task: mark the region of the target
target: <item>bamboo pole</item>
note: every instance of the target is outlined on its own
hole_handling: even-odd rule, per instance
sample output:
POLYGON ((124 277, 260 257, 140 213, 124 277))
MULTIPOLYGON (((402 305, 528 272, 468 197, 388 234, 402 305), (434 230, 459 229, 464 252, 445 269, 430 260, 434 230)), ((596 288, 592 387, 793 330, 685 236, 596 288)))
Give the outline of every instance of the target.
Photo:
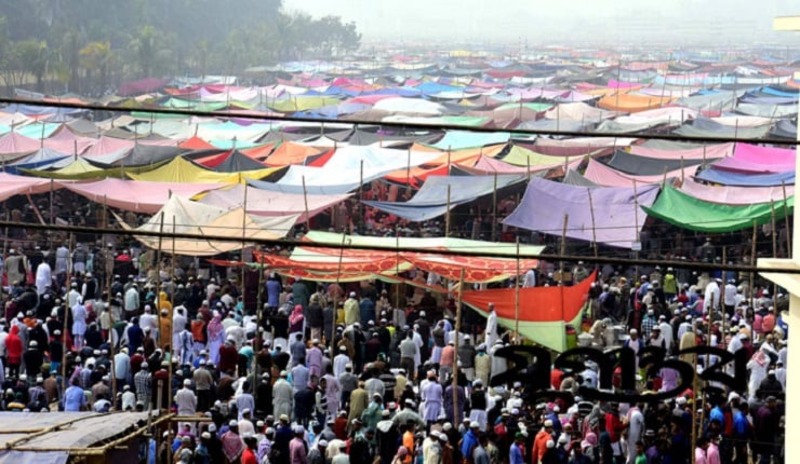
POLYGON ((54 202, 54 180, 52 177, 50 180, 50 188, 49 192, 50 208, 49 216, 50 221, 49 221, 51 225, 54 225, 55 221, 54 202))
POLYGON ((460 271, 458 298, 456 308, 456 314, 455 337, 454 344, 455 348, 454 353, 452 381, 453 395, 453 409, 455 415, 458 410, 458 376, 459 372, 458 365, 458 358, 459 336, 461 328, 462 310, 465 273, 465 269, 463 266, 460 271))
MULTIPOLYGON (((566 255, 566 235, 568 223, 569 215, 568 213, 565 213, 563 223, 561 238, 560 249, 560 255, 562 256, 566 255)), ((564 260, 560 261, 559 276, 559 285, 563 286, 564 260)))
POLYGON ((450 237, 451 213, 450 209, 451 205, 451 186, 448 182, 447 188, 446 207, 445 233, 445 237, 450 237))
POLYGON ((520 344, 519 327, 520 303, 520 283, 519 281, 521 273, 520 252, 520 244, 519 237, 517 234, 516 241, 516 257, 515 302, 515 340, 517 344, 520 344))
POLYGON ((596 236, 596 229, 595 216, 593 206, 593 201, 592 197, 591 188, 587 188, 590 211, 592 226, 592 235, 593 241, 592 241, 594 252, 595 259, 598 257, 598 248, 596 236))
POLYGON ((255 361, 253 367, 253 380, 252 384, 254 385, 253 392, 254 401, 256 401, 258 396, 258 389, 255 387, 257 383, 259 375, 259 371, 258 354, 264 346, 262 321, 263 315, 263 311, 262 307, 263 303, 264 283, 264 270, 263 259, 259 259, 259 272, 257 298, 256 317, 256 322, 257 326, 256 331, 258 343, 258 346, 253 348, 256 350, 255 361))
MULTIPOLYGON (((330 359, 334 359, 335 355, 335 345, 336 321, 338 306, 338 292, 334 292, 333 322, 331 332, 330 359)), ((342 233, 342 247, 340 248, 339 257, 337 268, 336 281, 337 288, 341 290, 340 282, 341 276, 341 272, 343 261, 344 247, 346 243, 346 233, 342 233)))
MULTIPOLYGON (((395 226, 396 244, 396 261, 395 272, 399 277, 400 271, 399 263, 400 259, 400 237, 399 226, 395 226)), ((400 291, 402 283, 398 281, 397 286, 395 293, 395 308, 400 309, 400 291)))
POLYGON ((682 185, 685 179, 684 166, 684 157, 682 154, 681 159, 681 165, 680 163, 681 169, 681 183, 682 185))
POLYGON ((244 190, 243 201, 242 232, 242 248, 240 254, 242 268, 241 269, 241 293, 243 305, 243 312, 246 307, 246 287, 245 280, 246 268, 244 256, 246 245, 247 230, 246 232, 248 215, 247 214, 248 188, 245 184, 244 190))
MULTIPOLYGON (((64 346, 62 353, 62 396, 68 387, 67 381, 66 368, 67 353, 71 351, 71 347, 66 344, 67 336, 68 323, 71 313, 71 307, 69 307, 68 299, 66 296, 64 302, 64 317, 62 335, 62 339, 64 346)), ((72 271, 73 234, 69 232, 68 239, 68 244, 67 273, 66 288, 71 289, 72 271)))
POLYGON ((411 148, 409 147, 407 154, 407 171, 406 169, 407 177, 407 185, 410 189, 410 181, 411 161, 411 148))
MULTIPOLYGON (((751 248, 751 255, 750 264, 752 265, 756 263, 756 255, 757 233, 757 226, 755 222, 753 224, 753 230, 751 248)), ((750 302, 751 306, 755 307, 754 290, 754 281, 755 273, 750 271, 749 276, 749 292, 750 302)))
POLYGON ((636 241, 638 245, 635 251, 635 274, 638 278, 639 274, 639 269, 638 265, 639 255, 639 251, 641 248, 641 240, 638 217, 639 209, 637 187, 637 183, 635 179, 633 179, 634 207, 635 205, 634 212, 635 210, 634 216, 636 237, 636 241))
POLYGON ((791 251, 791 231, 790 220, 789 218, 790 214, 788 206, 788 200, 785 181, 780 182, 782 186, 783 200, 783 207, 785 218, 786 234, 787 256, 792 256, 791 251))
MULTIPOLYGON (((776 220, 776 216, 774 200, 771 200, 771 225, 772 239, 773 257, 777 258, 777 241, 776 220)), ((777 308, 777 291, 778 287, 774 283, 773 288, 772 296, 773 302, 773 306, 777 308)))
POLYGON ((492 205, 492 241, 497 241, 497 200, 498 202, 497 193, 497 182, 498 178, 497 176, 497 172, 495 169, 493 176, 493 182, 492 205))
POLYGON ((305 216, 306 229, 307 233, 310 232, 310 217, 308 203, 308 198, 306 184, 305 177, 303 174, 302 178, 303 196, 304 202, 305 216))
POLYGON ((360 169, 359 194, 359 208, 361 211, 361 222, 362 226, 366 226, 366 209, 363 204, 364 198, 364 163, 363 158, 360 161, 360 169))

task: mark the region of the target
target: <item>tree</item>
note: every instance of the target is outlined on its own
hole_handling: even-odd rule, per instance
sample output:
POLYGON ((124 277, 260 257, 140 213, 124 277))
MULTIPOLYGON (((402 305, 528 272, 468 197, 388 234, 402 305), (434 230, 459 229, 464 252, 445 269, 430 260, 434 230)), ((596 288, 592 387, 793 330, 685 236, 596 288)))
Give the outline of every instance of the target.
POLYGON ((51 51, 48 47, 47 42, 42 40, 29 39, 15 43, 17 64, 26 74, 31 74, 35 81, 35 85, 36 91, 43 92, 43 80, 48 68, 48 63, 51 56, 51 51))
POLYGON ((100 89, 106 89, 108 70, 113 56, 110 41, 98 42, 97 40, 89 43, 79 51, 81 67, 84 69, 87 83, 92 84, 94 71, 98 71, 99 79, 98 85, 100 89))

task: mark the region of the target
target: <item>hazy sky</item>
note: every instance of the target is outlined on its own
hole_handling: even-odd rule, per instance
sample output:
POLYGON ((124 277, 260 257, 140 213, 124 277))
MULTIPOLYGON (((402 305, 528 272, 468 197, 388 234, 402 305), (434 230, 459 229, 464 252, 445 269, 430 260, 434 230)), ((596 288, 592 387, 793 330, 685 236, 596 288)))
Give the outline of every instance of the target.
MULTIPOLYGON (((331 14, 338 15, 349 21, 355 21, 366 40, 387 39, 397 40, 440 39, 509 42, 528 39, 531 43, 600 42, 613 45, 628 42, 672 40, 679 37, 687 41, 741 41, 743 45, 752 44, 753 40, 781 40, 790 38, 771 32, 773 17, 779 15, 800 15, 800 1, 796 0, 401 0, 283 0, 287 10, 304 10, 316 16, 331 14)), ((790 39, 797 44, 797 36, 790 39)))

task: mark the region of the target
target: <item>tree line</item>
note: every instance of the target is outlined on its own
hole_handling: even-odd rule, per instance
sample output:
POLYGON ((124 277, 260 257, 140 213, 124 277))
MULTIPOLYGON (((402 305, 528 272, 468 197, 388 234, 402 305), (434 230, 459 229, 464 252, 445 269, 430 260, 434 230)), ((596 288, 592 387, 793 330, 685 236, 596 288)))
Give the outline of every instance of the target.
POLYGON ((123 80, 153 77, 224 75, 238 75, 249 67, 275 64, 280 61, 338 56, 359 49, 361 37, 354 23, 345 23, 338 15, 315 18, 307 13, 285 11, 280 0, 0 0, 0 76, 7 88, 26 87, 41 92, 65 93, 71 92, 83 95, 100 95, 123 80))

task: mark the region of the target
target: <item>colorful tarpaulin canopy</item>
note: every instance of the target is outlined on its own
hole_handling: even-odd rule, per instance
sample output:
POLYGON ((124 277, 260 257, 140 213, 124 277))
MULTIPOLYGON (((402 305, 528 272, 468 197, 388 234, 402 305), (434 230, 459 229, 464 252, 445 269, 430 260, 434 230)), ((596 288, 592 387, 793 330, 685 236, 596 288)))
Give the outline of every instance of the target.
POLYGON ((771 186, 790 185, 794 183, 795 175, 794 171, 779 173, 756 174, 716 169, 712 165, 710 168, 702 171, 696 176, 697 179, 722 185, 764 187, 771 186))
POLYGON ((323 186, 331 189, 335 186, 342 186, 344 180, 351 182, 343 186, 344 190, 330 193, 345 193, 359 187, 362 179, 365 184, 393 171, 427 164, 442 154, 438 152, 422 152, 381 148, 369 146, 365 147, 349 146, 337 150, 326 163, 324 167, 300 166, 294 165, 289 167, 284 175, 277 183, 281 185, 304 186, 323 186))
POLYGON ((522 258, 537 257, 545 247, 530 245, 519 245, 511 243, 479 241, 448 237, 419 238, 415 237, 388 237, 345 235, 335 233, 316 231, 310 231, 302 239, 315 245, 327 245, 340 246, 344 244, 359 247, 368 247, 392 251, 398 248, 422 252, 431 252, 437 250, 462 251, 468 253, 476 254, 480 253, 516 257, 518 253, 522 258))
POLYGON ((512 288, 494 289, 479 291, 465 291, 462 298, 464 303, 487 316, 489 304, 494 304, 499 323, 511 331, 519 328, 520 334, 538 344, 560 353, 567 349, 566 336, 566 324, 578 328, 581 321, 582 311, 588 300, 589 291, 596 278, 596 271, 577 285, 567 287, 542 287, 520 288, 517 300, 517 290, 512 288), (515 306, 519 300, 519 312, 515 306), (517 324, 517 314, 520 318, 517 324))
MULTIPOLYGON (((0 173, 0 201, 4 201, 16 195, 33 194, 45 193, 51 189, 51 181, 44 179, 30 178, 4 173, 0 173)), ((59 188, 58 185, 52 188, 59 188)))
POLYGON ((135 180, 157 182, 180 183, 243 183, 250 179, 261 179, 275 173, 275 172, 282 168, 268 168, 237 173, 219 173, 207 170, 181 157, 177 157, 168 163, 156 169, 140 174, 132 174, 128 172, 129 177, 135 180))
MULTIPOLYGON (((729 205, 704 201, 690 196, 670 186, 666 186, 652 207, 643 206, 644 210, 650 215, 661 219, 669 223, 685 229, 710 233, 719 233, 730 232, 750 228, 755 224, 760 225, 771 222, 773 203, 760 203, 741 205, 729 205)), ((794 197, 788 199, 788 204, 782 201, 774 202, 774 208, 776 219, 781 219, 790 212, 794 204, 794 197)))
POLYGON ((688 171, 694 171, 693 167, 704 162, 701 160, 691 160, 652 158, 639 155, 633 155, 625 151, 617 150, 612 157, 606 164, 610 167, 630 175, 639 176, 652 176, 674 171, 680 171, 683 167, 688 171))
POLYGON ((680 190, 688 195, 703 201, 732 205, 747 205, 755 203, 765 203, 784 200, 784 190, 787 198, 794 196, 794 185, 792 184, 782 187, 745 187, 710 185, 700 183, 690 178, 685 178, 681 184, 680 190))
POLYGON ((779 173, 793 171, 795 167, 796 150, 792 149, 769 147, 739 143, 735 145, 735 149, 733 157, 725 158, 713 164, 718 169, 744 172, 759 173, 779 173))
POLYGON ((531 170, 534 171, 556 167, 576 161, 582 160, 584 156, 554 156, 538 153, 518 145, 512 145, 508 153, 502 159, 503 162, 519 166, 526 167, 530 166, 531 170))
POLYGON ((638 208, 652 205, 658 192, 658 185, 641 185, 635 190, 631 188, 586 188, 535 178, 530 182, 520 205, 503 222, 507 225, 553 235, 562 235, 565 217, 567 218, 566 236, 572 238, 624 248, 631 248, 636 241, 647 215, 638 208))
POLYGON ((94 202, 127 211, 149 214, 153 214, 159 211, 172 195, 191 197, 205 191, 221 188, 224 184, 203 184, 133 181, 108 178, 100 181, 84 183, 61 182, 60 185, 94 202))
POLYGON ((492 132, 488 133, 460 131, 448 131, 441 140, 431 146, 440 150, 459 150, 507 143, 510 139, 511 135, 506 132, 492 132))
POLYGON ((243 206, 246 200, 246 209, 248 214, 256 216, 272 217, 277 216, 298 215, 298 222, 306 221, 306 206, 309 216, 313 217, 323 211, 347 199, 350 195, 346 194, 338 195, 316 195, 310 194, 306 195, 268 191, 242 185, 236 185, 229 188, 210 191, 198 202, 228 209, 243 206))
MULTIPOLYGON (((19 169, 26 175, 64 180, 77 180, 100 179, 111 177, 123 178, 127 175, 135 176, 138 173, 144 173, 158 168, 159 165, 136 167, 103 169, 92 164, 84 158, 78 158, 67 165, 61 168, 53 170, 41 170, 19 169)), ((67 161, 66 158, 61 161, 67 161)))
POLYGON ((613 111, 619 111, 633 113, 659 108, 671 100, 667 97, 660 97, 643 95, 627 94, 622 94, 618 93, 604 97, 598 101, 598 107, 613 111))
POLYGON ((295 223, 298 215, 266 218, 254 218, 245 214, 242 208, 230 210, 193 202, 186 197, 173 195, 159 211, 144 224, 137 228, 133 228, 118 217, 116 217, 125 230, 153 232, 165 231, 178 234, 191 234, 196 238, 177 238, 146 236, 134 236, 146 246, 170 254, 193 256, 211 256, 240 249, 255 240, 276 240, 284 237, 295 223), (203 236, 214 237, 226 237, 232 239, 223 241, 202 238, 203 236))
POLYGON ((686 168, 682 170, 667 172, 666 175, 638 176, 626 174, 616 170, 594 159, 590 159, 585 170, 583 177, 587 180, 597 185, 611 187, 632 188, 639 185, 656 184, 662 183, 667 179, 686 177, 693 175, 697 167, 686 168))
POLYGON ((716 144, 682 149, 675 146, 671 146, 662 148, 658 148, 642 145, 633 145, 628 150, 633 154, 654 158, 678 160, 682 159, 687 160, 697 160, 723 158, 732 155, 734 150, 734 143, 726 143, 724 144, 716 144))
POLYGON ((490 194, 496 189, 501 189, 526 180, 525 175, 517 174, 513 175, 481 176, 429 176, 422 187, 412 199, 407 202, 395 202, 363 201, 364 204, 415 222, 429 220, 446 214, 448 210, 460 205, 474 200, 484 195, 490 194), (449 189, 449 204, 448 201, 448 187, 449 189))

